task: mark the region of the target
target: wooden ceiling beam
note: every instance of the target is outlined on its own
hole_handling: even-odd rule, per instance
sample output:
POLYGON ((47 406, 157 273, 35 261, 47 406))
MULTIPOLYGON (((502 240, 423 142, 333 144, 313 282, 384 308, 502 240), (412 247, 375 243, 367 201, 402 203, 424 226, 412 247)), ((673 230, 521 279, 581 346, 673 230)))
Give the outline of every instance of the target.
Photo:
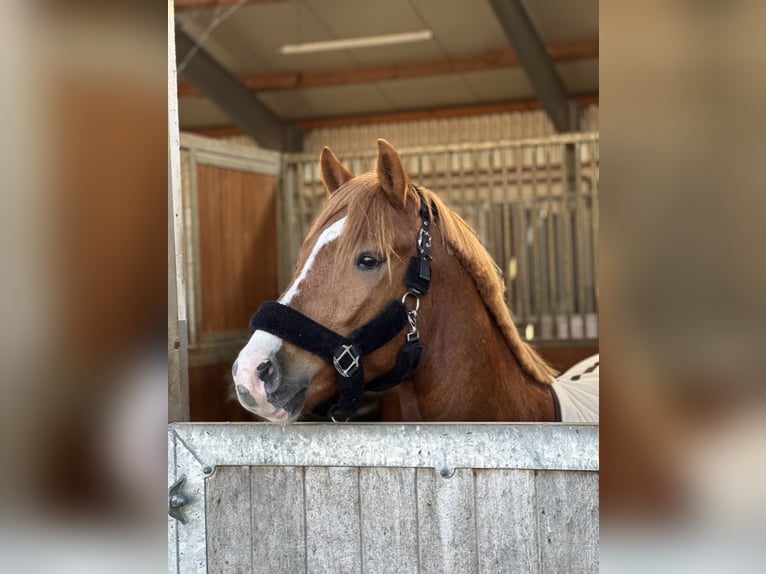
MULTIPOLYGON (((294 126, 305 132, 320 128, 412 121, 490 114, 541 110, 542 106, 539 100, 526 100, 433 109, 417 110, 349 116, 300 120, 292 122, 294 126)), ((235 126, 221 126, 217 127, 195 128, 183 130, 211 137, 224 137, 243 134, 241 130, 235 126)), ((599 105, 599 94, 584 94, 574 98, 580 106, 599 105)))
POLYGON ((282 2, 287 0, 174 0, 174 10, 177 12, 187 11, 201 9, 212 9, 222 7, 231 7, 241 2, 243 4, 260 4, 282 2))
POLYGON ((295 127, 282 121, 248 89, 202 48, 198 48, 192 39, 183 29, 177 28, 175 32, 177 62, 184 61, 187 55, 196 49, 194 56, 188 60, 185 72, 200 90, 243 131, 264 147, 286 151, 297 151, 300 147, 300 134, 295 127))
POLYGON ((561 133, 576 130, 576 114, 570 106, 570 97, 555 63, 541 37, 535 28, 522 0, 489 0, 491 7, 525 70, 528 78, 556 130, 561 133))
MULTIPOLYGON (((430 61, 351 69, 313 72, 287 72, 240 76, 240 82, 255 92, 265 91, 297 89, 331 86, 340 86, 438 75, 457 74, 500 69, 515 68, 521 65, 513 49, 505 49, 484 52, 478 55, 430 61)), ((554 62, 559 63, 592 59, 597 59, 599 55, 598 38, 571 42, 556 42, 547 44, 547 50, 554 62)), ((199 95, 195 87, 187 81, 179 80, 178 89, 179 97, 199 95)))
MULTIPOLYGON (((309 131, 325 127, 336 127, 354 125, 401 122, 490 114, 543 110, 541 102, 536 99, 529 99, 496 103, 449 107, 432 109, 338 117, 334 118, 323 118, 300 120, 293 122, 296 127, 303 131, 309 131)), ((598 105, 599 99, 598 94, 584 94, 573 98, 582 106, 598 105)))

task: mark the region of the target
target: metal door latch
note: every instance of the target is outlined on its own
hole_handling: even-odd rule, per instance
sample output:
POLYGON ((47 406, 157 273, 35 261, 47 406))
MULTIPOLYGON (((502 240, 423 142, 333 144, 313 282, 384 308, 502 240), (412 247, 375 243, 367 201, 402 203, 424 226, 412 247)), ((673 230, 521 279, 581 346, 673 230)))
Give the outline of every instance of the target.
POLYGON ((169 487, 168 494, 168 515, 184 524, 187 522, 186 518, 180 509, 191 502, 191 498, 180 491, 187 477, 183 474, 178 480, 169 487))

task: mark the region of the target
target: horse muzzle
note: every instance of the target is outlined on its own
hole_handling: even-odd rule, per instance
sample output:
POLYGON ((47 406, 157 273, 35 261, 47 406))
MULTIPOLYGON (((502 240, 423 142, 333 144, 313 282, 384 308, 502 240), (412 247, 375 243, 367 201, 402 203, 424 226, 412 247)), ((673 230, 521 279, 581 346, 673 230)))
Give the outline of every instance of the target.
POLYGON ((238 400, 245 409, 272 422, 288 422, 297 418, 305 401, 307 386, 307 381, 295 381, 286 375, 279 353, 282 346, 279 338, 263 333, 261 337, 255 336, 242 351, 232 367, 232 373, 238 400))

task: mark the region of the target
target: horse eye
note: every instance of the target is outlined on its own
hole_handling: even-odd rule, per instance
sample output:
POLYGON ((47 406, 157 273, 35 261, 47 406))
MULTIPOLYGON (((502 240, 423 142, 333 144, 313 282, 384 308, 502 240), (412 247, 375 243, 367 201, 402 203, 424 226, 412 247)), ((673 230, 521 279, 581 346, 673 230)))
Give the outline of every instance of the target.
POLYGON ((378 258, 376 255, 369 253, 362 253, 358 258, 356 264, 359 269, 363 271, 369 271, 374 270, 381 266, 382 262, 378 258))

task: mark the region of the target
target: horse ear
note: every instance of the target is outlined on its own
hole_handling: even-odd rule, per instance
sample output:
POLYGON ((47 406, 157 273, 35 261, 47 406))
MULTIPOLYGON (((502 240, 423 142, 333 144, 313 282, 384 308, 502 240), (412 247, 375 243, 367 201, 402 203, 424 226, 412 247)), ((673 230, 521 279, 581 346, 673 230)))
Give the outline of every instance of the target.
POLYGON ((378 152, 377 173, 379 181, 384 190, 394 199, 400 203, 404 203, 408 183, 408 179, 401 159, 398 153, 390 143, 383 139, 378 139, 378 152))
POLYGON ((327 147, 323 147, 320 158, 321 174, 321 178, 328 194, 332 194, 340 187, 347 182, 355 177, 353 173, 343 166, 331 150, 327 147))

